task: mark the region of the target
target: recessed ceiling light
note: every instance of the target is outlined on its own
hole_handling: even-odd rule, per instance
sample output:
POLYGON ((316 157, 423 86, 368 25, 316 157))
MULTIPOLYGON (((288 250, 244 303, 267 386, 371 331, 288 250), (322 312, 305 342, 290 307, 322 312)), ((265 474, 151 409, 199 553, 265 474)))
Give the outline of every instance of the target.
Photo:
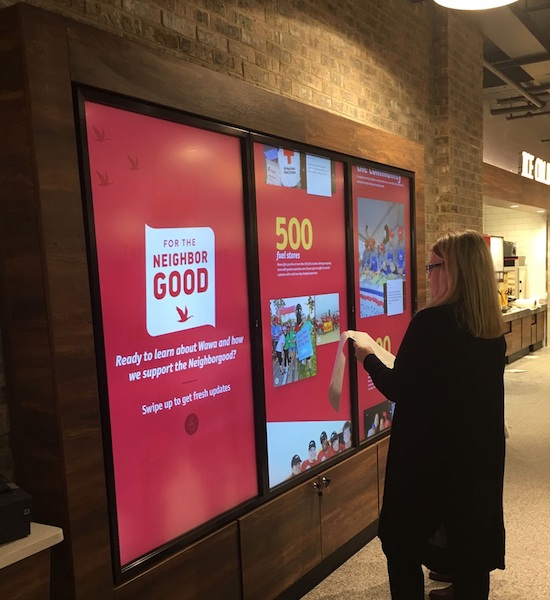
POLYGON ((537 213, 544 213, 547 211, 543 210, 537 210, 537 213))
POLYGON ((436 3, 446 8, 466 10, 483 10, 495 8, 512 4, 518 0, 435 0, 436 3))
POLYGON ((519 208, 519 205, 515 204, 513 205, 511 205, 510 208, 519 208))

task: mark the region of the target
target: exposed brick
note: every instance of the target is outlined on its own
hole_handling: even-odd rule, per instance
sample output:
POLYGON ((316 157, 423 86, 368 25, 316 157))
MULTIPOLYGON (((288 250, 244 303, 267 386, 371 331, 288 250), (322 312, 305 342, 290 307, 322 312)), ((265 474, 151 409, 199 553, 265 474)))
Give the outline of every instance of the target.
POLYGON ((220 15, 226 15, 226 3, 222 0, 195 0, 197 4, 202 7, 210 13, 214 13, 220 15))
POLYGON ((231 21, 235 23, 238 27, 250 30, 252 30, 254 26, 254 21, 251 17, 240 12, 235 11, 231 11, 228 17, 231 21))
POLYGON ((212 26, 214 30, 218 33, 223 35, 229 39, 237 40, 241 40, 241 28, 236 25, 230 23, 218 17, 214 17, 212 20, 212 26))
POLYGON ((242 60, 235 56, 229 53, 217 50, 213 50, 213 55, 214 63, 221 66, 225 67, 229 71, 235 74, 243 75, 243 65, 242 60))
MULTIPOLYGON (((161 17, 161 11, 159 7, 151 5, 144 1, 138 0, 123 0, 123 10, 124 10, 142 19, 148 20, 153 23, 160 23, 161 17)), ((144 30, 144 38, 146 34, 144 30)))
POLYGON ((208 26, 210 25, 210 16, 208 12, 198 9, 192 11, 193 19, 196 23, 202 24, 208 26))
MULTIPOLYGON (((155 6, 157 6, 164 10, 172 12, 175 12, 176 8, 177 0, 150 0, 151 4, 155 6)), ((118 0, 114 0, 115 2, 118 0)))
POLYGON ((227 51, 228 47, 228 40, 224 35, 212 32, 202 28, 203 27, 197 27, 197 40, 202 43, 206 45, 210 46, 219 50, 227 51))
POLYGON ((197 30, 196 24, 185 18, 177 16, 174 14, 163 10, 161 16, 161 21, 163 26, 184 36, 190 38, 195 38, 197 30))
MULTIPOLYGON (((32 4, 137 40, 208 68, 237 77, 266 89, 422 144, 425 152, 425 228, 426 248, 435 240, 442 228, 471 226, 480 229, 482 221, 482 108, 479 102, 483 75, 481 34, 457 12, 435 10, 430 2, 414 4, 405 0, 177 0, 27 0, 32 4)), ((16 0, 0 0, 0 7, 14 4, 16 0)), ((3 445, 0 440, 0 465, 3 445)))
POLYGON ((240 58, 245 61, 254 63, 256 60, 256 51, 250 46, 241 42, 239 42, 232 40, 228 40, 228 51, 232 54, 240 58))
MULTIPOLYGON (((263 69, 267 70, 273 73, 279 73, 281 70, 280 66, 280 62, 278 59, 268 55, 257 52, 255 54, 255 64, 263 69)), ((282 74, 289 76, 288 72, 282 74)))
POLYGON ((204 64, 211 64, 213 61, 213 51, 211 47, 198 43, 197 41, 184 38, 180 38, 179 43, 179 48, 183 53, 204 64))
POLYGON ((262 51, 266 51, 267 47, 267 43, 266 40, 260 37, 254 33, 242 29, 241 34, 241 41, 246 44, 247 44, 256 49, 262 51))
POLYGON ((170 33, 165 29, 161 27, 157 27, 148 24, 143 27, 143 35, 145 39, 153 42, 167 49, 178 49, 180 45, 178 36, 170 33))
POLYGON ((291 62, 291 53, 286 50, 279 45, 272 42, 266 42, 266 51, 271 55, 277 58, 282 62, 289 63, 291 62))
POLYGON ((243 72, 246 80, 255 83, 262 83, 269 84, 269 72, 265 69, 244 62, 243 67, 243 72))

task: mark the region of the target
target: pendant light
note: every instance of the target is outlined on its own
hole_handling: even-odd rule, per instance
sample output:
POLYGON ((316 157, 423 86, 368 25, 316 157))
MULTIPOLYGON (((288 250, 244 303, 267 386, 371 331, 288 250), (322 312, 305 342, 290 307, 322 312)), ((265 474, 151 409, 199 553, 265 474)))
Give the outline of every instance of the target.
POLYGON ((469 10, 485 10, 504 6, 512 4, 518 0, 435 0, 436 3, 444 7, 452 9, 469 10))

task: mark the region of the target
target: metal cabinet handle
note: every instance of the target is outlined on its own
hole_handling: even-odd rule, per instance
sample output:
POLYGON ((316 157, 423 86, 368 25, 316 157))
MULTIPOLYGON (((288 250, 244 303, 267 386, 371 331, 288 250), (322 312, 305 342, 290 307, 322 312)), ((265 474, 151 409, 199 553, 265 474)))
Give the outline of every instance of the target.
POLYGON ((313 483, 313 488, 318 491, 317 492, 320 498, 323 494, 321 483, 318 482, 320 481, 317 481, 313 483))

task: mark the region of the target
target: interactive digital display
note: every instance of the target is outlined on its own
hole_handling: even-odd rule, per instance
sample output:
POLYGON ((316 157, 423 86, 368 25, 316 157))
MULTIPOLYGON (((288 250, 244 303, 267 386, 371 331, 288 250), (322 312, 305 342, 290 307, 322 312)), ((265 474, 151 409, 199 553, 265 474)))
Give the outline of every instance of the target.
POLYGON ((105 365, 120 561, 123 566, 258 494, 249 331, 250 311, 247 286, 241 149, 239 138, 87 101, 85 111, 92 207, 91 222, 95 241, 105 365))
POLYGON ((267 432, 269 486, 273 487, 351 447, 351 422, 349 380, 345 386, 339 407, 332 407, 327 395, 335 354, 342 331, 347 328, 346 255, 343 164, 325 157, 299 152, 292 149, 256 143, 254 147, 254 159, 257 211, 267 432))
MULTIPOLYGON (((356 329, 367 333, 388 351, 396 354, 412 315, 410 196, 411 181, 408 177, 366 166, 352 165, 352 191, 356 261, 355 288, 356 292, 357 320, 356 329)), ((379 434, 390 427, 393 419, 393 405, 376 389, 367 373, 361 367, 358 371, 358 391, 360 439, 370 438, 379 434)))

